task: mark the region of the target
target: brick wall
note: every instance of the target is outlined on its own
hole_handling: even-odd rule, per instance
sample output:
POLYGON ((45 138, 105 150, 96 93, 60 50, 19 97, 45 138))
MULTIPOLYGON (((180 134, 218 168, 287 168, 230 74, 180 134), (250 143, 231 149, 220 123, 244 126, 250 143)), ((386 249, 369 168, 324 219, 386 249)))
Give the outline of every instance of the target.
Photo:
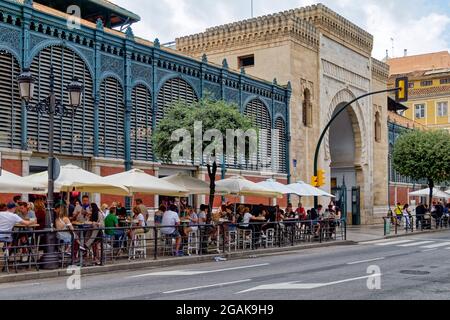
MULTIPOLYGON (((121 202, 124 206, 125 204, 125 197, 120 196, 104 195, 102 193, 101 198, 101 204, 105 203, 111 206, 112 202, 121 202)), ((100 169, 100 175, 104 177, 105 176, 107 176, 120 173, 125 171, 124 168, 120 167, 103 167, 103 165, 100 169)))

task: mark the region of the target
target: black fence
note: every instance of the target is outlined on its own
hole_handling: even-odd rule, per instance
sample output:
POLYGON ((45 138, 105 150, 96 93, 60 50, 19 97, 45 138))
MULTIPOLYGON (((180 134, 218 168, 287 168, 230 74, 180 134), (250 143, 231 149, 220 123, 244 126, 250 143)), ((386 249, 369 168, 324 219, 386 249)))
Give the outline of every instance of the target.
POLYGON ((88 225, 77 226, 74 230, 52 231, 35 231, 28 229, 6 233, 0 233, 0 244, 2 256, 0 263, 3 272, 18 272, 22 270, 39 270, 47 267, 51 264, 54 268, 66 268, 70 266, 79 266, 83 267, 99 265, 105 265, 136 260, 159 259, 176 256, 211 255, 220 255, 234 252, 256 250, 267 248, 286 247, 309 243, 342 240, 346 240, 346 224, 344 220, 325 219, 318 221, 303 221, 295 220, 272 223, 263 222, 259 223, 239 224, 224 223, 197 225, 182 224, 176 227, 168 226, 104 228, 94 228, 88 225))
POLYGON ((432 214, 427 214, 422 216, 398 216, 394 215, 392 216, 384 217, 384 234, 385 236, 393 234, 397 235, 405 233, 411 233, 419 231, 435 230, 444 229, 450 229, 450 218, 448 214, 445 214, 440 217, 431 215, 432 214))

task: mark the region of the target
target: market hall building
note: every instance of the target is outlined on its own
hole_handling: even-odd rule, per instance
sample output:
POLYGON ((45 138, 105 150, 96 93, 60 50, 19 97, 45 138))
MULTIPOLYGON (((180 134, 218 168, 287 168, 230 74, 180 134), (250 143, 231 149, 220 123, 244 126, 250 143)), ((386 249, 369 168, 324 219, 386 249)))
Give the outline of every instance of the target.
MULTIPOLYGON (((35 102, 48 97, 50 85, 50 66, 54 69, 57 99, 66 99, 65 88, 76 75, 84 85, 83 101, 75 116, 58 116, 55 120, 55 153, 63 165, 71 163, 100 175, 105 176, 137 168, 159 177, 184 172, 207 180, 206 168, 195 166, 176 166, 158 162, 152 150, 152 133, 167 110, 175 102, 181 100, 189 103, 201 99, 207 92, 215 98, 235 103, 243 113, 251 117, 259 128, 281 132, 275 147, 269 149, 271 164, 270 177, 287 184, 290 175, 288 147, 290 86, 258 80, 244 73, 232 72, 225 61, 219 66, 208 63, 207 58, 195 59, 161 46, 157 40, 150 42, 134 36, 130 25, 141 20, 138 16, 107 1, 77 1, 82 13, 80 26, 74 27, 66 11, 71 1, 32 0, 10 1, 0 0, 0 149, 3 169, 22 176, 46 170, 48 149, 48 116, 27 111, 20 98, 17 77, 24 68, 30 68, 36 80, 35 102)), ((230 165, 226 166, 226 176, 240 174, 254 181, 268 179, 260 173, 268 169, 230 165)), ((122 198, 96 195, 95 200, 102 203, 123 200, 122 198)), ((152 207, 159 204, 158 196, 143 197, 146 205, 152 207)), ((267 200, 247 197, 240 202, 257 204, 267 200)), ((13 195, 0 195, 0 201, 9 201, 13 195)), ((270 146, 272 142, 269 136, 267 142, 270 146)), ((206 201, 203 197, 196 202, 206 201)), ((286 198, 280 204, 285 205, 286 198)))

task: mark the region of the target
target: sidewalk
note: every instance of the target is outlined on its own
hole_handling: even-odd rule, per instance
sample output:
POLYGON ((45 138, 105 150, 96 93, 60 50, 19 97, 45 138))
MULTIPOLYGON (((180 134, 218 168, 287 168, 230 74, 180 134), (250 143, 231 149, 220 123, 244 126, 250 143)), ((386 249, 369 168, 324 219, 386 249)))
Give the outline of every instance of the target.
POLYGON ((347 226, 347 240, 358 242, 370 241, 375 240, 384 239, 384 225, 383 224, 379 225, 370 225, 354 226, 350 226, 352 225, 347 226))

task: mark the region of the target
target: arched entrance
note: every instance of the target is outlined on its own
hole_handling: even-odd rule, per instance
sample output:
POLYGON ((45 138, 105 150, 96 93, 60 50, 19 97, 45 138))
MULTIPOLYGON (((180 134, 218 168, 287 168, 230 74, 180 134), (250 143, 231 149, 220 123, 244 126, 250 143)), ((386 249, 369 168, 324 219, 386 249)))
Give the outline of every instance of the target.
MULTIPOLYGON (((362 214, 361 187, 364 183, 362 167, 361 165, 362 145, 361 132, 357 116, 353 108, 349 107, 339 115, 335 122, 331 125, 329 135, 329 156, 331 172, 330 175, 332 189, 338 189, 344 187, 345 191, 341 190, 341 194, 345 193, 345 199, 336 199, 345 202, 345 206, 349 223, 356 225, 360 225, 362 221, 361 212, 362 214)), ((346 105, 346 102, 340 102, 334 110, 333 116, 346 105)), ((342 203, 340 207, 344 207, 342 203)))

